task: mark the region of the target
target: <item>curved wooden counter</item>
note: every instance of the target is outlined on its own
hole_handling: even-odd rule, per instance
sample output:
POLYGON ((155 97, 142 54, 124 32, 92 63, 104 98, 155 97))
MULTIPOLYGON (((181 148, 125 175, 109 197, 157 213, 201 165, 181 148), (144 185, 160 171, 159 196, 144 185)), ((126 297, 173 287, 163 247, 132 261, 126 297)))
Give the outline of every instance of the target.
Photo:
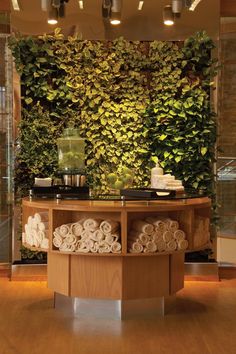
POLYGON ((196 217, 209 218, 211 202, 208 197, 187 199, 152 201, 148 202, 144 201, 126 202, 124 206, 121 201, 90 201, 68 200, 23 199, 23 226, 27 221, 29 216, 42 210, 48 212, 49 224, 48 276, 48 286, 56 292, 68 296, 95 299, 111 299, 115 300, 146 299, 172 295, 183 287, 184 273, 184 252, 180 251, 160 253, 152 253, 132 254, 127 251, 127 239, 133 220, 150 216, 160 216, 169 217, 178 221, 181 229, 185 232, 189 245, 190 251, 203 246, 207 243, 199 244, 196 235, 196 217), (118 254, 84 254, 72 252, 61 252, 55 249, 52 243, 52 236, 54 229, 62 224, 76 222, 85 215, 113 219, 120 222, 122 251, 118 254))

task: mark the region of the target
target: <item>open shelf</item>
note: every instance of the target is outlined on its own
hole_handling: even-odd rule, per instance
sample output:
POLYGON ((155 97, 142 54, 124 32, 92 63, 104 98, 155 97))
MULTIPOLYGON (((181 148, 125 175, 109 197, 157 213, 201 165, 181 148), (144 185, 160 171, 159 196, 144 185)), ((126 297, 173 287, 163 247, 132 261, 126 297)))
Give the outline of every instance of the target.
MULTIPOLYGON (((128 300, 153 298, 163 296, 168 296, 174 294, 184 286, 184 252, 194 251, 195 235, 195 218, 208 218, 210 214, 210 200, 206 198, 189 199, 183 202, 177 201, 159 201, 148 203, 140 202, 133 202, 123 205, 119 202, 101 201, 97 202, 85 201, 75 201, 63 200, 58 203, 54 200, 30 200, 27 198, 23 200, 23 222, 27 221, 28 217, 39 211, 47 211, 49 220, 48 231, 49 244, 48 257, 48 285, 53 291, 66 296, 96 299, 119 299, 128 300), (53 246, 52 240, 54 230, 59 226, 76 222, 85 216, 93 218, 109 219, 120 222, 120 233, 122 249, 120 253, 86 253, 66 251, 60 251, 53 246), (178 221, 180 229, 184 231, 189 244, 189 250, 185 251, 180 250, 149 253, 129 253, 127 249, 127 239, 134 219, 144 219, 151 216, 157 217, 159 216, 178 221)), ((26 245, 33 250, 42 251, 43 249, 26 245)), ((206 248, 206 243, 195 250, 206 248)))

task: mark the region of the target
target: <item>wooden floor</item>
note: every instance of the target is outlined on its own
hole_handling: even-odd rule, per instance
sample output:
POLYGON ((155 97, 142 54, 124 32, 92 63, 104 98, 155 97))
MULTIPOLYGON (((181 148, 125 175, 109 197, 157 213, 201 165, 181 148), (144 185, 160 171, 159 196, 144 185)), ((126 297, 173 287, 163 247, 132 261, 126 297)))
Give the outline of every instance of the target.
POLYGON ((220 282, 186 282, 185 289, 179 292, 175 309, 163 318, 140 318, 124 321, 87 318, 88 319, 72 319, 53 309, 53 293, 47 289, 45 282, 11 282, 6 278, 0 278, 0 354, 116 354, 192 354, 197 353, 227 354, 236 353, 236 279, 224 279, 220 282))

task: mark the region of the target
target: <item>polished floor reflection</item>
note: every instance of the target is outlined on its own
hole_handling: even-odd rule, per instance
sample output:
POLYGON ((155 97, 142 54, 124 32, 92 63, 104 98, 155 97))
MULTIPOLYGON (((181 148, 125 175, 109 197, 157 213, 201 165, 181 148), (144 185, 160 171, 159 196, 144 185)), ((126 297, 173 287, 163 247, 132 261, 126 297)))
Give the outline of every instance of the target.
POLYGON ((186 282, 185 289, 178 293, 175 308, 164 317, 143 317, 125 321, 88 318, 84 317, 73 319, 66 316, 61 312, 53 309, 53 293, 46 288, 46 282, 10 282, 5 278, 0 278, 0 354, 7 354, 101 354, 188 354, 192 353, 227 354, 236 353, 236 279, 226 280, 219 282, 186 282))

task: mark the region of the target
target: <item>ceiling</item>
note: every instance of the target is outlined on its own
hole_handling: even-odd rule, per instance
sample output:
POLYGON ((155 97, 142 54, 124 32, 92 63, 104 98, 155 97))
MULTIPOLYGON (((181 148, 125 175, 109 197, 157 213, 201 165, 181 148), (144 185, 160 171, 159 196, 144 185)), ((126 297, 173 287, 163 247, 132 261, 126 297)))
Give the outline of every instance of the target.
POLYGON ((123 0, 121 25, 115 27, 109 24, 108 21, 103 19, 101 10, 102 4, 102 0, 84 0, 84 9, 80 10, 77 0, 70 0, 66 5, 66 15, 64 19, 59 19, 57 26, 51 26, 47 24, 47 13, 42 11, 41 6, 41 0, 18 0, 21 7, 21 11, 14 11, 11 8, 11 23, 13 31, 34 35, 53 32, 54 28, 58 27, 62 28, 65 35, 79 34, 84 39, 113 39, 120 36, 132 40, 182 40, 195 32, 199 30, 206 30, 212 38, 218 38, 219 30, 220 4, 220 0, 202 0, 193 13, 186 8, 182 12, 181 16, 172 27, 164 26, 162 22, 162 10, 165 5, 170 3, 172 0, 145 0, 142 11, 137 10, 139 0, 123 0))

